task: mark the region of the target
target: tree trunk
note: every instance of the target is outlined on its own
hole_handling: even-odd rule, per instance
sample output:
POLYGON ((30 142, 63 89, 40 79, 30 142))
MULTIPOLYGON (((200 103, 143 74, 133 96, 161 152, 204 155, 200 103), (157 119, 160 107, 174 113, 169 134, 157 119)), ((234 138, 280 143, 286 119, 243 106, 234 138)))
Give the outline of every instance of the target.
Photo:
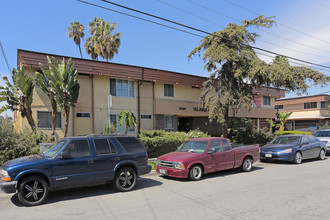
POLYGON ((26 117, 31 128, 34 134, 35 133, 36 135, 36 128, 34 120, 32 116, 32 111, 27 109, 26 112, 26 117))
POLYGON ((77 46, 79 46, 79 50, 80 52, 81 58, 83 58, 80 44, 77 46))
POLYGON ((70 108, 66 109, 64 109, 65 119, 65 130, 64 137, 66 137, 68 132, 69 118, 70 112, 70 108))
POLYGON ((53 108, 52 113, 52 134, 51 134, 54 138, 55 134, 56 124, 57 111, 57 107, 55 108, 53 108))
POLYGON ((128 132, 128 128, 129 128, 127 124, 125 127, 125 134, 126 136, 128 132))
POLYGON ((222 132, 224 137, 227 138, 228 136, 228 132, 229 116, 229 106, 227 106, 225 111, 224 112, 224 118, 225 122, 222 125, 222 132))

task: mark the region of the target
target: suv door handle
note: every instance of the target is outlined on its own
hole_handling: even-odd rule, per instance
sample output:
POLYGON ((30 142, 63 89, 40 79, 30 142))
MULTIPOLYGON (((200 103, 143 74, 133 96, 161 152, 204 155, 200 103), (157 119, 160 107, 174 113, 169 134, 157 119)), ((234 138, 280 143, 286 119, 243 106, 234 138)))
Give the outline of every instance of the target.
POLYGON ((93 160, 88 160, 88 163, 91 164, 93 163, 93 160))
POLYGON ((114 159, 115 161, 119 161, 121 159, 119 157, 115 157, 114 159))

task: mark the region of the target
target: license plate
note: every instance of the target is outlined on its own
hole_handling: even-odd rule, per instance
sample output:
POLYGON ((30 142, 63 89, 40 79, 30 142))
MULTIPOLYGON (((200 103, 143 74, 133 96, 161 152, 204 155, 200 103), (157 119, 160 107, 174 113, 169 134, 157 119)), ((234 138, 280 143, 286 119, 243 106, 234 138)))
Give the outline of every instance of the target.
POLYGON ((272 154, 265 154, 265 157, 271 158, 272 156, 272 154))
POLYGON ((161 169, 159 169, 159 173, 166 175, 167 175, 167 170, 161 169))

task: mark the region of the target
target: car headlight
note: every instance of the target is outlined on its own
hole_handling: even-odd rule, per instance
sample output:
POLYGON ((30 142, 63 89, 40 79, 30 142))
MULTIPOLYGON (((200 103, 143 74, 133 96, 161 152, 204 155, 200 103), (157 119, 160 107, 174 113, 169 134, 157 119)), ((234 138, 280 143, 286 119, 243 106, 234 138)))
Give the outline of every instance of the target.
POLYGON ((174 163, 174 168, 179 169, 185 169, 185 167, 183 163, 174 163))
POLYGON ((280 153, 291 153, 292 151, 291 147, 290 149, 288 149, 280 151, 280 153))

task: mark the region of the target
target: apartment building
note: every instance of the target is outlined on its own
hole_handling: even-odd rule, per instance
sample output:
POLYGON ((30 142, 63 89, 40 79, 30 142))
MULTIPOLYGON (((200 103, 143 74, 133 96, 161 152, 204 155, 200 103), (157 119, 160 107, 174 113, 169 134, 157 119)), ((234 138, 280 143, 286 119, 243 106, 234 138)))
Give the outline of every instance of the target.
POLYGON ((287 127, 289 130, 293 130, 305 128, 311 128, 311 127, 316 129, 325 124, 327 121, 330 122, 330 115, 329 111, 330 99, 330 95, 322 94, 318 95, 300 97, 290 98, 276 100, 276 108, 281 112, 285 111, 286 112, 293 112, 289 118, 287 123, 287 127))
MULTIPOLYGON (((147 130, 160 129, 176 131, 189 131, 197 128, 214 135, 219 135, 221 130, 219 124, 209 122, 207 112, 198 102, 202 89, 202 84, 208 78, 198 76, 151 68, 89 60, 77 58, 72 58, 79 75, 80 91, 79 98, 75 108, 71 110, 68 135, 80 135, 94 133, 103 133, 109 122, 109 118, 119 132, 123 132, 124 128, 119 126, 118 117, 121 110, 131 111, 137 118, 137 125, 128 129, 131 134, 136 134, 142 129, 147 130), (109 95, 111 95, 111 104, 109 112, 109 95)), ((257 128, 267 126, 264 119, 275 118, 275 99, 285 96, 285 90, 266 88, 255 89, 255 109, 242 109, 234 115, 240 118, 252 118, 257 128)), ((52 126, 51 115, 51 106, 47 96, 38 88, 36 88, 32 107, 33 115, 38 129, 50 135, 52 126)), ((58 59, 69 59, 70 57, 23 50, 18 50, 18 65, 24 65, 27 74, 33 77, 35 72, 40 69, 39 62, 47 67, 47 56, 54 57, 58 59)), ((56 132, 59 137, 63 137, 64 129, 64 116, 59 111, 56 124, 56 132)), ((21 119, 20 114, 14 113, 15 125, 18 130, 28 126, 26 119, 21 119)), ((229 115, 234 116, 232 110, 229 115)))

